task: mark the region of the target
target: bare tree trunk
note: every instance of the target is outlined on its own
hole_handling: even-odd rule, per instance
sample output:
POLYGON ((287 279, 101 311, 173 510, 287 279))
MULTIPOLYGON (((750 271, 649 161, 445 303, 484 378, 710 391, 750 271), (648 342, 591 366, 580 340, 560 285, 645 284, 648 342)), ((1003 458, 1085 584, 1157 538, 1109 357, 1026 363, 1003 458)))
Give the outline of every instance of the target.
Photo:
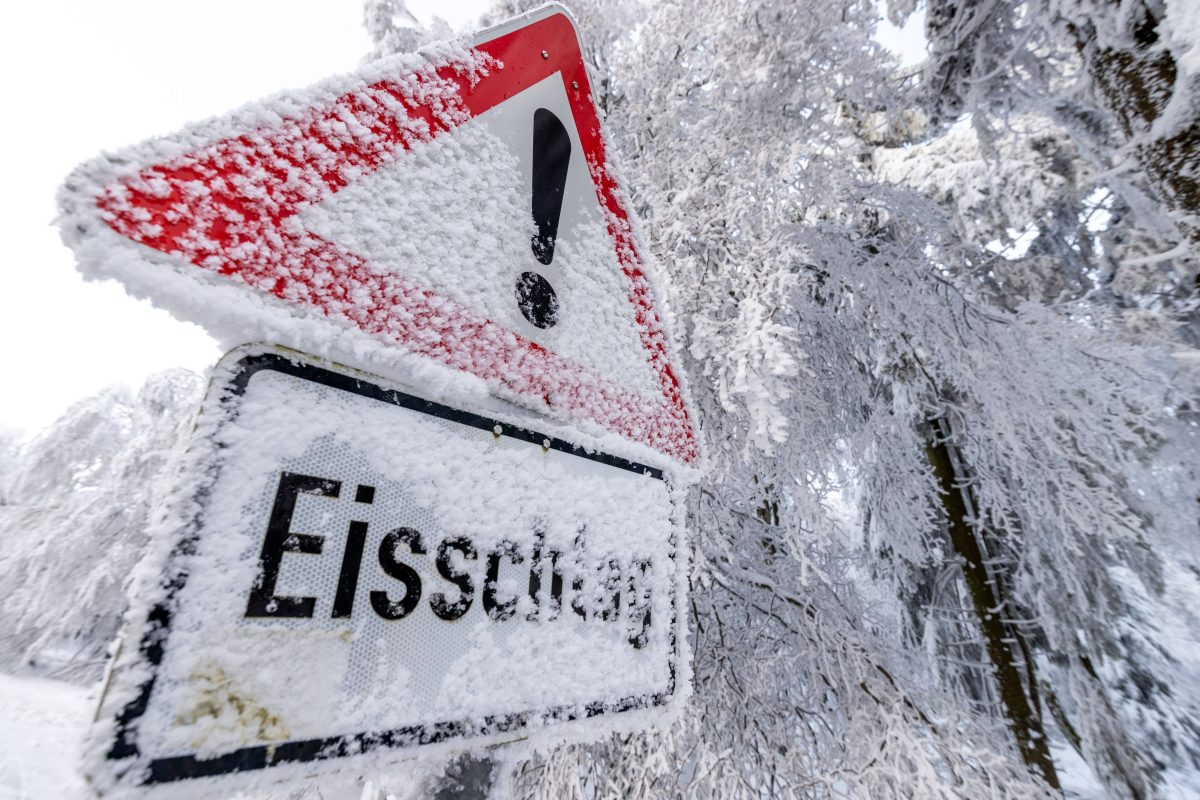
POLYGON ((1018 662, 1019 654, 1013 644, 1021 643, 1020 632, 1004 621, 1002 611, 1007 606, 1000 594, 1000 588, 989 573, 966 503, 963 476, 957 475, 947 439, 948 431, 944 420, 935 420, 929 440, 928 456, 941 490, 942 501, 952 548, 962 559, 962 573, 993 668, 1000 701, 1019 750, 1029 769, 1055 789, 1061 788, 1049 749, 1038 703, 1032 660, 1024 660, 1025 667, 1029 670, 1027 691, 1018 662))

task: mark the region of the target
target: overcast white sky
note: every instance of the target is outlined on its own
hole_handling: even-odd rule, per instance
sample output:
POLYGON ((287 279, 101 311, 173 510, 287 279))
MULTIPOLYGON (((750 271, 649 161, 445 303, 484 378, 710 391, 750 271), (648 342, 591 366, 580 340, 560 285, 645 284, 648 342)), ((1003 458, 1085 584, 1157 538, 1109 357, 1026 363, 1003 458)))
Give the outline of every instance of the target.
MULTIPOLYGON (((174 131, 187 122, 217 115, 282 89, 300 87, 357 67, 370 44, 361 24, 361 0, 61 0, 7 4, 0 37, 4 122, 0 129, 0 152, 5 160, 3 189, 0 193, 0 227, 5 245, 0 301, 0 337, 4 379, 0 385, 0 427, 34 429, 49 424, 73 402, 116 382, 138 387, 154 371, 179 366, 202 372, 220 356, 214 343, 201 329, 130 297, 114 282, 83 282, 53 225, 56 189, 73 166, 101 152, 174 131)), ((457 28, 469 24, 487 5, 487 0, 410 0, 409 7, 425 20, 435 13, 457 28)))
MULTIPOLYGON (((187 122, 221 114, 260 97, 355 69, 370 46, 361 24, 361 0, 60 0, 8 4, 0 36, 4 123, 0 128, 0 150, 5 162, 0 221, 5 246, 0 301, 0 337, 4 379, 0 385, 0 428, 37 429, 50 423, 72 403, 115 382, 138 387, 151 372, 183 366, 199 372, 212 365, 220 355, 213 340, 197 326, 178 321, 144 301, 129 299, 118 284, 83 282, 53 226, 55 190, 73 166, 101 152, 174 131, 187 122)), ((456 29, 468 28, 488 4, 487 0, 409 0, 408 6, 425 22, 437 13, 456 29)), ((881 41, 916 61, 920 28, 881 34, 881 41)))

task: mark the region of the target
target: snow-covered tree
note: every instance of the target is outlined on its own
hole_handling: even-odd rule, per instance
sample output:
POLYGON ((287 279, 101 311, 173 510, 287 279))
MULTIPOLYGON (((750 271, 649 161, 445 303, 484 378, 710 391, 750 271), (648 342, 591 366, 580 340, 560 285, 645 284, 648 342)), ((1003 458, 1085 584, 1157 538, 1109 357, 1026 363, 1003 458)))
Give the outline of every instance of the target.
MULTIPOLYGON (((928 3, 929 64, 904 74, 872 37, 880 10, 874 0, 668 0, 652 3, 573 2, 610 138, 650 251, 668 278, 674 322, 706 446, 705 478, 687 500, 693 562, 690 608, 695 698, 671 730, 563 747, 504 764, 506 788, 519 797, 1042 797, 1063 784, 1063 754, 1075 751, 1111 797, 1184 796, 1200 784, 1200 668, 1195 659, 1200 476, 1195 304, 1194 76, 1199 50, 1191 7, 1169 0, 928 3)), ((41 438, 0 452, 0 581, 6 610, 0 633, 11 662, 60 663, 93 678, 124 602, 124 580, 141 550, 155 481, 169 479, 170 453, 184 441, 199 391, 195 377, 175 374, 135 398, 116 391, 79 405, 41 438)), ((365 19, 381 55, 430 40, 399 0, 370 0, 365 19)), ((533 4, 502 2, 496 20, 533 4)), ((891 3, 898 20, 916 4, 891 3)))
POLYGON ((0 475, 0 587, 4 587, 0 620, 0 662, 6 670, 30 666, 84 683, 96 680, 103 671, 105 657, 127 605, 128 580, 146 545, 149 515, 169 488, 171 456, 185 445, 201 390, 199 377, 182 369, 153 375, 136 396, 119 386, 74 404, 56 424, 17 448, 0 475))
MULTIPOLYGON (((1012 135, 1015 120, 1037 118, 1061 131, 1075 157, 1092 174, 1075 202, 1103 203, 1102 240, 1101 252, 1087 254, 1094 266, 1096 288, 1109 304, 1164 313, 1183 328, 1193 345, 1200 334, 1196 324, 1197 244, 1200 240, 1200 106, 1200 16, 1194 3, 1171 0, 1128 0, 1121 2, 1066 0, 937 2, 928 3, 926 29, 931 53, 920 88, 934 127, 954 124, 967 114, 985 149, 1012 135)), ((1080 226, 1080 208, 1063 208, 1064 214, 1040 220, 1039 239, 1068 243, 1055 248, 1061 255, 1087 247, 1089 236, 1072 236, 1080 226)), ((891 3, 894 18, 903 19, 915 6, 910 2, 891 3)))
MULTIPOLYGON (((1170 443, 1195 440, 1195 381, 1169 323, 1131 344, 1125 311, 1102 291, 1116 270, 1138 266, 1112 245, 1156 242, 1153 221, 1090 223, 1088 202, 1115 219, 1131 202, 1096 183, 1095 143, 1033 106, 1004 128, 946 127, 947 111, 928 110, 935 89, 900 75, 872 39, 874 3, 669 3, 653 4, 631 37, 606 30, 602 5, 576 4, 586 35, 621 45, 606 67, 609 126, 660 265, 669 271, 711 459, 692 517, 697 544, 693 607, 696 642, 696 709, 671 736, 560 753, 523 776, 527 789, 555 794, 566 784, 613 796, 680 791, 691 796, 986 794, 968 783, 978 777, 996 794, 1036 792, 1059 783, 1046 737, 1075 746, 1115 797, 1169 793, 1195 765, 1194 695, 1167 702, 1146 671, 1177 675, 1170 652, 1135 636, 1163 583, 1163 562, 1196 530, 1196 449, 1170 443), (1018 255, 1002 252, 1013 229, 1043 240, 1018 255), (997 760, 954 759, 987 743, 997 760), (995 725, 1009 729, 1012 755, 1004 755, 995 725), (841 521, 847 499, 857 514, 841 521)), ((1188 303, 1179 283, 1168 307, 1174 316, 1188 303)), ((1150 283, 1139 281, 1135 302, 1149 306, 1150 283)))

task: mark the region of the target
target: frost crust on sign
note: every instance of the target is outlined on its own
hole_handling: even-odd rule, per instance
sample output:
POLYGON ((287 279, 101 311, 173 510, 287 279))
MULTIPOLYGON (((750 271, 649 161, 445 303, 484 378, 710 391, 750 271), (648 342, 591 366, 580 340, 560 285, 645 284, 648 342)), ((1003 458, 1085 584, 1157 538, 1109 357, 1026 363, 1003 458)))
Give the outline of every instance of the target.
POLYGON ((674 599, 680 577, 671 507, 664 481, 268 370, 254 374, 234 420, 216 432, 219 471, 206 496, 201 535, 180 566, 186 573, 147 710, 139 724, 141 755, 151 758, 193 753, 206 758, 250 746, 454 722, 485 733, 491 719, 532 711, 526 726, 541 726, 540 712, 555 708, 576 716, 596 703, 620 711, 632 699, 677 693, 678 624, 674 599), (264 579, 262 553, 289 481, 299 488, 281 529, 289 538, 273 576, 264 579))
MULTIPOLYGON (((383 60, 354 77, 333 81, 307 93, 284 96, 234 116, 81 168, 69 180, 61 195, 64 240, 77 251, 85 275, 118 278, 131 290, 209 328, 229 345, 264 339, 405 378, 416 355, 483 379, 493 393, 569 421, 593 433, 612 433, 686 464, 695 463, 697 446, 677 378, 672 372, 660 317, 596 131, 573 133, 579 156, 569 167, 586 188, 569 190, 555 262, 542 270, 558 290, 564 324, 542 332, 514 313, 514 279, 530 268, 528 246, 533 231, 525 175, 497 172, 531 143, 498 142, 485 126, 504 118, 525 94, 550 86, 563 119, 578 116, 580 99, 568 100, 559 71, 496 105, 477 100, 500 84, 482 84, 505 66, 483 50, 447 45, 427 53, 428 60, 401 57, 383 60), (389 229, 416 221, 416 206, 452 212, 459 224, 389 229), (394 181, 415 171, 421 179, 413 186, 394 181)), ((553 14, 537 25, 570 25, 553 14)))
POLYGON ((413 146, 408 154, 323 201, 308 206, 296 216, 306 229, 366 258, 380 273, 403 275, 551 351, 650 399, 661 393, 640 338, 641 324, 608 229, 609 220, 597 209, 596 192, 578 142, 573 145, 555 253, 549 266, 537 263, 529 242, 536 229, 530 214, 532 121, 536 109, 551 105, 554 112, 568 118, 571 112, 559 76, 552 76, 445 135, 413 146), (562 311, 556 324, 542 331, 527 322, 514 301, 514 288, 521 273, 531 268, 546 276, 556 291, 562 311))

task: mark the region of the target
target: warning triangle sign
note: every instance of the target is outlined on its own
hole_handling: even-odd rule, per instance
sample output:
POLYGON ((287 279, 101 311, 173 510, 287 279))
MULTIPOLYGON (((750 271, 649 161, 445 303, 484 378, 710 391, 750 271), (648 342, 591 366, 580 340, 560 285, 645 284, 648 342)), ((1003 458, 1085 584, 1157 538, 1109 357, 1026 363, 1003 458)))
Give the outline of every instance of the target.
POLYGON ((494 393, 534 409, 639 442, 688 465, 698 458, 696 436, 669 350, 652 280, 632 234, 629 216, 606 152, 575 28, 561 7, 549 6, 486 32, 471 47, 442 46, 422 55, 388 58, 348 77, 249 107, 238 114, 86 164, 72 175, 62 193, 64 239, 75 249, 84 272, 120 279, 134 291, 229 338, 268 335, 292 346, 330 355, 349 352, 370 363, 383 347, 422 356, 483 379, 494 393))

